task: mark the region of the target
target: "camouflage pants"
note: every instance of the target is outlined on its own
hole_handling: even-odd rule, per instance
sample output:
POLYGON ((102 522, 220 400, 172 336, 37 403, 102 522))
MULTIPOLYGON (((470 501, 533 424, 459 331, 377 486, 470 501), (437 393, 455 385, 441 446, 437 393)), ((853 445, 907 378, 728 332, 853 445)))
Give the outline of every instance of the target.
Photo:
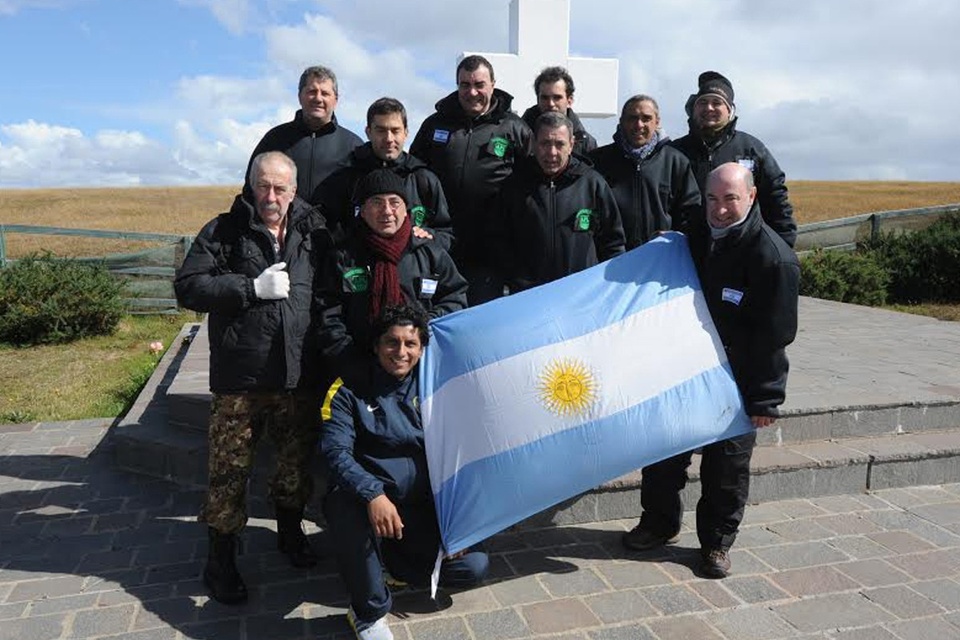
POLYGON ((223 533, 238 533, 247 521, 246 504, 247 486, 257 444, 265 430, 274 445, 276 454, 275 467, 269 486, 270 496, 278 507, 301 510, 309 499, 313 489, 309 466, 311 457, 316 450, 320 425, 319 398, 312 395, 277 392, 251 392, 240 394, 213 394, 209 430, 209 482, 207 498, 198 519, 223 533))

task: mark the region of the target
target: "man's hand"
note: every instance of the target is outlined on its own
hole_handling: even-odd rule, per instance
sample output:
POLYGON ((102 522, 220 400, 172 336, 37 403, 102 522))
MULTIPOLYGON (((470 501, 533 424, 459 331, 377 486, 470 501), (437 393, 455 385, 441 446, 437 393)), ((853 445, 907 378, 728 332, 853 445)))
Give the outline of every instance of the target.
POLYGON ((750 419, 752 423, 755 428, 763 428, 772 425, 776 421, 776 417, 766 416, 751 416, 750 419))
POLYGON ((402 530, 404 526, 395 506, 386 495, 379 495, 368 503, 367 508, 369 520, 377 536, 383 538, 394 538, 398 540, 402 539, 402 530))
POLYGON ((415 237, 423 239, 433 239, 434 237, 431 233, 419 227, 415 226, 412 228, 412 232, 415 237))
POLYGON ((258 277, 254 279, 254 287, 257 298, 267 300, 276 300, 288 298, 290 287, 289 274, 284 270, 287 266, 285 262, 280 262, 267 267, 258 277))

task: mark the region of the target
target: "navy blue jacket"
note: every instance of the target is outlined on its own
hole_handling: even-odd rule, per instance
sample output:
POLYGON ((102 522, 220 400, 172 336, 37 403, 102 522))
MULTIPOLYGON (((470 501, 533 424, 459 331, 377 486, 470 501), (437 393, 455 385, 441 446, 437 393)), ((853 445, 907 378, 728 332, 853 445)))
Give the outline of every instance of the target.
POLYGON ((352 388, 345 387, 339 378, 331 388, 323 407, 323 423, 321 439, 322 453, 329 469, 331 484, 367 503, 383 493, 395 504, 428 503, 432 498, 424 446, 424 438, 419 406, 417 376, 416 369, 401 381, 391 376, 378 365, 373 365, 366 380, 352 388))

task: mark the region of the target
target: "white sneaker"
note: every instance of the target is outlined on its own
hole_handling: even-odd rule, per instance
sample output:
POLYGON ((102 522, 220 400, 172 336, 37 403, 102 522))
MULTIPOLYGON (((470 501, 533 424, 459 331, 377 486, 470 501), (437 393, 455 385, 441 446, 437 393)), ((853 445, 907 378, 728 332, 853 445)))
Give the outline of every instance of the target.
POLYGON ((394 637, 387 624, 386 615, 372 623, 364 623, 358 620, 351 606, 347 612, 347 619, 356 636, 360 640, 394 640, 394 637))

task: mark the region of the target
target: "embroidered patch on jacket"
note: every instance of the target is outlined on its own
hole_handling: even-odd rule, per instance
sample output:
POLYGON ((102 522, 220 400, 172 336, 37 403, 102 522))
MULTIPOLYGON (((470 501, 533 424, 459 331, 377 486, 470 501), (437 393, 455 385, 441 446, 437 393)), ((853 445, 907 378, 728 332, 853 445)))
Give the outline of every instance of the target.
POLYGON ((733 304, 739 306, 745 293, 741 291, 730 288, 724 288, 722 291, 722 300, 733 304))
POLYGON ((587 208, 577 211, 575 218, 575 229, 579 231, 590 231, 592 221, 595 216, 594 210, 587 208))
POLYGON ((743 167, 750 171, 754 171, 755 165, 755 160, 752 158, 741 158, 737 160, 738 164, 743 167))
POLYGON ((509 141, 505 138, 499 137, 495 137, 490 139, 490 150, 496 157, 504 158, 510 145, 509 141))
POLYGON ((433 136, 433 141, 445 144, 449 141, 450 132, 446 130, 439 129, 435 129, 433 136))
POLYGON ((422 227, 427 215, 427 211, 425 207, 421 205, 417 205, 410 209, 410 212, 414 226, 422 227))
POLYGON ((358 267, 348 270, 343 274, 343 278, 351 292, 358 293, 365 292, 369 289, 370 283, 370 276, 367 268, 358 267))

